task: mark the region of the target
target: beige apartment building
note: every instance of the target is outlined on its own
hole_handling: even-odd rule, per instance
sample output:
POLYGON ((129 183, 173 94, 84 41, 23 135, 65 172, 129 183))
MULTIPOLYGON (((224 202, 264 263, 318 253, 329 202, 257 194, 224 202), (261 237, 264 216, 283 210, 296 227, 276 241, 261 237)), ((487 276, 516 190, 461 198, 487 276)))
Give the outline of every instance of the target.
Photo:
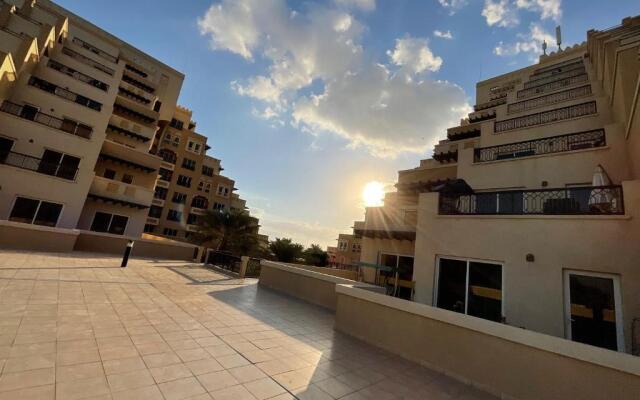
POLYGON ((640 354, 640 267, 640 164, 637 160, 640 149, 640 17, 625 18, 620 25, 603 31, 590 30, 585 43, 540 57, 538 64, 477 83, 475 111, 458 126, 447 129, 447 137, 436 146, 432 158, 422 161, 417 168, 399 172, 397 192, 387 195, 384 207, 367 209, 363 231, 361 261, 378 265, 396 265, 414 284, 413 300, 449 310, 618 351, 640 354))
MULTIPOLYGON (((188 240, 198 230, 197 219, 208 210, 224 211, 231 210, 246 210, 246 201, 236 194, 235 181, 222 175, 221 161, 205 154, 211 148, 207 143, 207 137, 195 132, 196 124, 192 119, 192 111, 179 105, 169 123, 163 124, 156 135, 151 152, 162 158, 150 208, 148 214, 144 231, 151 234, 163 236, 179 240, 188 240)), ((258 228, 258 223, 256 219, 256 233, 258 228)))
POLYGON ((180 73, 48 0, 34 1, 0 1, 0 137, 0 220, 51 227, 86 230, 137 237, 142 233, 153 197, 156 178, 162 160, 149 152, 156 130, 172 118, 184 76, 180 73))
POLYGON ((328 253, 331 249, 331 258, 333 259, 332 266, 343 268, 357 266, 360 260, 361 246, 361 242, 362 238, 357 228, 364 222, 360 221, 354 222, 353 232, 350 234, 339 234, 337 241, 337 246, 328 248, 328 253))

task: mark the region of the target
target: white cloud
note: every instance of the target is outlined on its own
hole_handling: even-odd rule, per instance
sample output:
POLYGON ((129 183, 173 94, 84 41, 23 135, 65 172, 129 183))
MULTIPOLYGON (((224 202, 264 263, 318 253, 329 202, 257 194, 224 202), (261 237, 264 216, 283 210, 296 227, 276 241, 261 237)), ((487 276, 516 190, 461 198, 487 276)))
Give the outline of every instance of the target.
POLYGON ((456 12, 462 8, 467 5, 467 0, 438 0, 442 7, 449 10, 450 15, 452 15, 456 12))
POLYGON ((364 11, 371 11, 375 10, 376 4, 376 0, 334 0, 337 5, 346 7, 351 8, 356 8, 360 9, 364 11))
POLYGON ((490 26, 496 25, 500 27, 512 27, 518 25, 519 21, 516 10, 512 6, 508 0, 499 0, 495 1, 491 0, 486 0, 481 14, 485 17, 486 23, 490 26))
POLYGON ((547 32, 539 24, 531 23, 528 34, 518 34, 515 36, 519 39, 515 42, 506 44, 501 41, 494 49, 494 54, 501 56, 513 56, 523 53, 527 53, 534 59, 543 52, 542 47, 543 41, 546 41, 549 47, 548 52, 552 51, 552 47, 556 47, 554 36, 547 32))
POLYGON ((561 0, 516 0, 516 5, 518 8, 525 9, 529 11, 538 12, 541 14, 541 18, 546 19, 551 18, 557 21, 559 20, 562 14, 561 5, 561 0))
POLYGON ((390 59, 379 64, 362 46, 361 37, 366 28, 345 6, 371 7, 375 2, 359 0, 337 1, 327 5, 311 4, 299 12, 291 10, 285 0, 223 0, 211 6, 199 23, 202 34, 208 36, 214 49, 230 51, 249 60, 260 57, 268 65, 262 73, 244 80, 232 82, 232 87, 238 94, 252 98, 263 104, 254 113, 262 118, 289 119, 302 131, 316 135, 330 133, 343 137, 352 148, 362 146, 372 154, 383 156, 394 156, 402 152, 423 152, 451 125, 461 117, 468 106, 463 90, 454 84, 430 79, 426 74, 439 70, 444 60, 431 52, 426 39, 407 37, 397 40, 394 48, 388 52, 390 59), (313 94, 304 93, 312 88, 313 94))
POLYGON ((434 30, 433 34, 437 37, 447 39, 453 39, 453 37, 450 31, 448 30, 444 32, 439 30, 434 30))

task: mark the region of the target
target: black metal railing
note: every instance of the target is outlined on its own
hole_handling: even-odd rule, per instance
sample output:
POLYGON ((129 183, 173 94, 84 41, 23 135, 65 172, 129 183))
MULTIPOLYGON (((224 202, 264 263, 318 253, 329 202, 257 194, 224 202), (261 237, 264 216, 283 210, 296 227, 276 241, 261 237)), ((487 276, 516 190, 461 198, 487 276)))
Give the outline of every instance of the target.
POLYGON ((602 147, 606 145, 606 141, 604 129, 599 129, 588 131, 575 133, 519 142, 495 146, 474 149, 474 163, 517 158, 572 151, 590 148, 602 147))
POLYGON ((108 91, 109 85, 86 74, 80 72, 63 64, 51 59, 49 59, 47 63, 48 67, 53 69, 64 74, 82 82, 86 83, 103 91, 108 91))
POLYGON ((125 74, 123 74, 122 79, 123 81, 128 83, 141 89, 152 94, 155 93, 155 88, 154 88, 139 81, 134 78, 129 76, 125 74))
POLYGON ((0 164, 2 164, 57 177, 67 180, 74 181, 77 175, 78 169, 77 167, 71 167, 60 164, 47 162, 39 158, 12 151, 0 151, 0 164))
POLYGON ((456 141, 461 140, 478 137, 482 136, 481 135, 481 131, 479 127, 467 130, 453 129, 448 130, 447 136, 448 140, 452 141, 456 141))
POLYGON ((247 263, 247 265, 245 273, 245 277, 250 278, 257 278, 260 276, 261 268, 261 259, 257 258, 250 258, 247 263))
POLYGON ((86 65, 93 67, 93 68, 112 76, 115 74, 115 70, 100 63, 73 50, 65 46, 62 49, 62 53, 86 65))
POLYGON ((526 89, 520 90, 517 93, 517 98, 521 99, 544 93, 553 91, 576 84, 581 83, 588 81, 588 75, 586 73, 578 75, 567 78, 561 79, 538 86, 526 89))
POLYGON ((32 121, 78 136, 88 139, 91 138, 93 128, 87 125, 79 123, 74 121, 62 119, 37 111, 30 109, 28 110, 23 106, 5 100, 0 107, 0 111, 8 113, 18 117, 32 121))
POLYGON ((448 215, 609 215, 624 214, 623 194, 621 186, 613 185, 611 186, 593 186, 531 190, 512 190, 496 192, 483 192, 471 194, 440 193, 439 202, 439 214, 448 215))
POLYGON ((494 122, 494 132, 499 133, 511 130, 520 129, 538 125, 591 115, 597 113, 596 101, 588 102, 551 110, 500 121, 494 122))
POLYGON ((144 78, 147 78, 148 76, 149 75, 145 72, 129 64, 126 64, 125 67, 127 70, 131 71, 144 78))
POLYGON ((514 113, 524 111, 558 103, 561 102, 573 100, 578 98, 590 95, 592 92, 590 83, 587 85, 581 86, 530 99, 514 103, 508 105, 507 110, 508 113, 514 113))
POLYGON ((82 47, 103 58, 113 63, 118 64, 118 58, 112 55, 77 37, 72 38, 72 42, 82 47))
POLYGON ((31 76, 28 83, 32 86, 55 95, 59 97, 89 108, 97 111, 101 111, 102 105, 101 103, 56 85, 43 79, 33 76, 31 76))
POLYGON ((143 104, 148 104, 152 101, 145 97, 138 94, 122 87, 119 87, 118 90, 119 95, 133 100, 143 104))
POLYGON ((241 265, 241 257, 236 256, 226 252, 218 251, 211 251, 208 255, 206 263, 210 264, 229 271, 236 273, 240 273, 241 265))
POLYGON ((451 151, 439 153, 437 153, 433 155, 433 159, 441 163, 448 162, 457 162, 458 158, 458 152, 456 149, 455 151, 451 151))

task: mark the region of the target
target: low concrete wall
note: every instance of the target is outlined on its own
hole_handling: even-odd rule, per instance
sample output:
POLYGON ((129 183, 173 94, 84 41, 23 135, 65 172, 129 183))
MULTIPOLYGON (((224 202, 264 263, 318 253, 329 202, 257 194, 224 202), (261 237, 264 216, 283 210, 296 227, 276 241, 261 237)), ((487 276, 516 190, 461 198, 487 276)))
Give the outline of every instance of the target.
POLYGON ((638 399, 640 391, 640 358, 522 329, 390 297, 346 285, 337 285, 336 329, 492 393, 503 398, 524 400, 579 399, 638 399))
POLYGON ((338 277, 351 280, 353 281, 357 281, 358 275, 357 271, 342 269, 322 267, 298 264, 286 264, 294 267, 303 269, 324 274, 338 277))
POLYGON ((0 223, 0 248, 4 249, 52 252, 69 252, 73 250, 77 238, 80 233, 76 230, 70 229, 54 228, 2 220, 0 223))
POLYGON ((197 246, 184 243, 132 238, 116 235, 87 231, 81 231, 75 244, 74 250, 79 251, 83 251, 114 254, 123 254, 125 247, 129 240, 135 240, 132 257, 138 257, 179 260, 193 260, 197 246))
POLYGON ((334 276, 313 271, 288 264, 262 260, 259 284, 266 287, 282 292, 306 301, 332 310, 336 310, 336 285, 343 284, 347 284, 354 285, 372 290, 384 290, 381 288, 334 276))

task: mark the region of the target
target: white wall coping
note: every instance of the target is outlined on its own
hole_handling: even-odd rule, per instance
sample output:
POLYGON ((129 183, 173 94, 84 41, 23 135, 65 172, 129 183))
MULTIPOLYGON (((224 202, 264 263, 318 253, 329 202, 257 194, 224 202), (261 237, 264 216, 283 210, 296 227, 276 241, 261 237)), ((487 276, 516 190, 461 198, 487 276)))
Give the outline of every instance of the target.
POLYGON ((103 232, 99 232, 87 230, 75 230, 80 234, 105 237, 117 239, 131 240, 135 242, 142 242, 155 244, 168 246, 187 247, 191 248, 199 246, 193 244, 183 243, 175 241, 168 242, 161 240, 146 239, 141 237, 137 237, 121 235, 114 234, 103 232))
POLYGON ((360 287, 379 288, 376 286, 331 275, 300 268, 284 263, 266 260, 262 260, 261 265, 277 269, 296 274, 305 276, 323 281, 329 282, 338 285, 349 285, 355 287, 360 287))
POLYGON ((56 227, 52 227, 40 225, 30 224, 25 223, 6 220, 0 220, 0 226, 5 226, 20 229, 36 231, 55 233, 69 235, 78 236, 80 233, 80 231, 76 229, 72 229, 56 227))
POLYGON ((640 376, 640 358, 625 353, 612 351, 528 330, 494 322, 471 316, 461 314, 419 303, 404 300, 360 289, 351 285, 340 284, 336 286, 336 293, 357 298, 391 308, 399 311, 408 313, 500 338, 505 340, 552 353, 609 368, 633 375, 640 376))

